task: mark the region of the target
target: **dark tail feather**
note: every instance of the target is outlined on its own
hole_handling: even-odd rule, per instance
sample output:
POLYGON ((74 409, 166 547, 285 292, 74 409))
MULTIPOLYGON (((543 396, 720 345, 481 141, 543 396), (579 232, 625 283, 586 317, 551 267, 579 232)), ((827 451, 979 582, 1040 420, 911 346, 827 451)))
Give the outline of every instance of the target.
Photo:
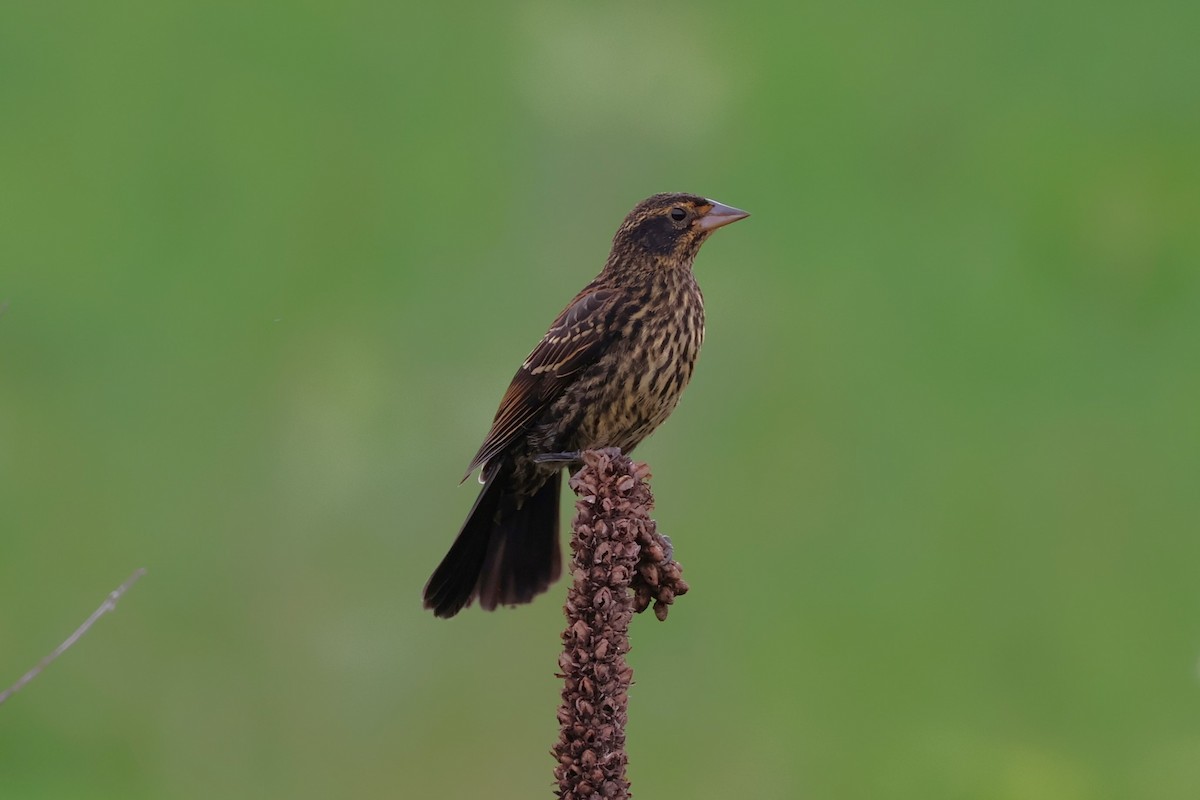
POLYGON ((546 590, 559 575, 561 564, 559 545, 559 502, 561 473, 555 473, 533 496, 525 498, 520 508, 516 508, 516 497, 512 495, 503 496, 497 521, 480 574, 478 591, 481 607, 489 611, 500 605, 515 605, 529 602, 538 594, 546 590))
POLYGON ((436 616, 450 618, 473 600, 486 555, 502 493, 503 479, 498 479, 498 471, 487 480, 452 546, 427 583, 424 590, 424 606, 433 610, 436 616))
POLYGON ((452 617, 478 596, 483 609, 492 610, 498 605, 513 605, 528 602, 545 590, 559 575, 561 567, 558 532, 561 473, 557 473, 517 508, 517 496, 504 492, 507 482, 498 469, 485 484, 455 542, 424 588, 424 605, 441 618, 452 617))

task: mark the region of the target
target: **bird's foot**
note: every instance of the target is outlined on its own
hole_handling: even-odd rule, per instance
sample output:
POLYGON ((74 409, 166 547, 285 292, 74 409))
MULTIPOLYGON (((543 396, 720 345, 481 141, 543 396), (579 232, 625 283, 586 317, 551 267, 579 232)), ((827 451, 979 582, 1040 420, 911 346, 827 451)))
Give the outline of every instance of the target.
POLYGON ((581 461, 581 451, 571 451, 569 452, 561 452, 541 453, 533 456, 534 463, 541 464, 566 464, 577 463, 581 461))
POLYGON ((663 543, 666 561, 669 561, 673 560, 673 554, 674 550, 672 541, 668 536, 660 532, 658 534, 663 543))

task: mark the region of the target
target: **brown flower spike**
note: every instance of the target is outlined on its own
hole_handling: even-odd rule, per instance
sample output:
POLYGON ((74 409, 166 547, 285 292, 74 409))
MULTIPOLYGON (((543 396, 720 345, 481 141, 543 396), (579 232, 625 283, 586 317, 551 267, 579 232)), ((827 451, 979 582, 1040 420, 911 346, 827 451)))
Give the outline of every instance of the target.
POLYGON ((650 514, 654 501, 647 482, 649 468, 611 448, 582 453, 583 467, 569 482, 578 497, 573 525, 573 581, 565 607, 567 622, 559 664, 565 684, 559 711, 560 737, 552 752, 556 760, 557 795, 564 800, 629 798, 629 785, 626 775, 625 728, 632 671, 624 658, 629 649, 628 626, 633 613, 645 610, 653 601, 657 618, 665 620, 670 603, 688 590, 679 566, 671 557, 670 544, 658 533, 650 514))

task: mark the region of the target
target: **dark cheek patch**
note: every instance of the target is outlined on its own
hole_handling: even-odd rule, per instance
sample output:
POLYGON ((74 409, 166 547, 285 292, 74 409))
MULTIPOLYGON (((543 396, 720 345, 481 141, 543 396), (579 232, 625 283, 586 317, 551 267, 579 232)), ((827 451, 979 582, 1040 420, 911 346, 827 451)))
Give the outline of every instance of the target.
POLYGON ((674 249, 679 233, 670 220, 662 216, 653 216, 643 221, 636 229, 636 238, 647 251, 661 255, 669 254, 674 249))

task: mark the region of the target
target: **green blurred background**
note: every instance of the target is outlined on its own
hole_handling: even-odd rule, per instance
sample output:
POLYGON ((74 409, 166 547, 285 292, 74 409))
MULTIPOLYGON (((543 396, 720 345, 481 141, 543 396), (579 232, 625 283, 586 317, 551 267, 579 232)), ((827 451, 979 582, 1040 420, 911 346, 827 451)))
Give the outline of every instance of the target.
POLYGON ((420 608, 419 591, 475 498, 458 480, 516 366, 566 300, 599 269, 618 221, 643 196, 666 189, 699 192, 754 213, 707 244, 696 267, 708 301, 708 340, 694 382, 673 419, 637 453, 654 467, 658 512, 694 587, 666 622, 635 620, 629 752, 637 797, 1148 799, 1195 797, 1200 789, 1200 83, 1195 3, 836 3, 475 4, 117 2, 94 4, 4 3, 0 15, 0 339, 0 681, 5 686, 50 650, 137 566, 150 570, 113 615, 0 711, 0 794, 7 798, 550 797, 563 584, 530 608, 437 621, 420 608))

